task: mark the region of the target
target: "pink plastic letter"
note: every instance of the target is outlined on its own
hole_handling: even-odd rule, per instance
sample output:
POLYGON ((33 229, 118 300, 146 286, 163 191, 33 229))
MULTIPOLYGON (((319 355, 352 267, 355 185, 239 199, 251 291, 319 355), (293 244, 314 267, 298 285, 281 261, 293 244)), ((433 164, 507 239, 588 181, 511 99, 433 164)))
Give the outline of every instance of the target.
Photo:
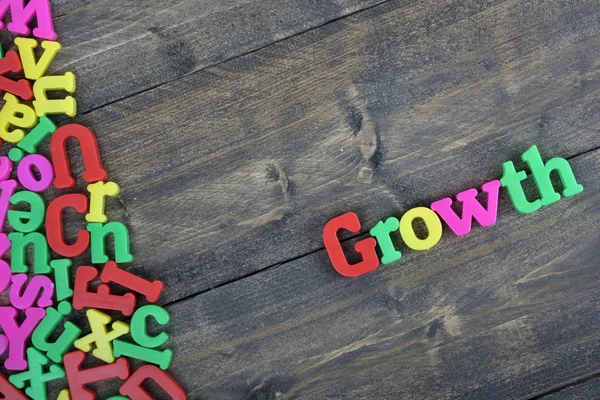
POLYGON ((40 298, 37 302, 38 307, 46 308, 52 305, 52 299, 54 291, 54 284, 51 279, 46 276, 40 275, 34 276, 24 290, 23 288, 28 278, 26 274, 17 274, 12 277, 12 281, 13 283, 10 289, 10 301, 14 308, 23 310, 32 307, 38 297, 40 298))
POLYGON ((17 170, 18 179, 23 186, 28 190, 35 192, 43 192, 49 189, 52 185, 54 178, 54 171, 51 162, 43 156, 38 154, 32 154, 23 158, 19 164, 17 170), (38 170, 40 177, 39 181, 33 173, 32 167, 34 167, 38 170))
POLYGON ((459 193, 456 197, 458 201, 462 202, 462 218, 459 218, 457 214, 451 208, 452 202, 452 198, 445 198, 431 204, 431 209, 437 212, 453 231, 457 236, 463 236, 471 231, 472 219, 475 218, 482 227, 490 226, 496 223, 497 215, 499 189, 501 185, 500 181, 496 180, 487 183, 482 186, 483 191, 487 193, 488 201, 486 211, 476 198, 478 192, 475 188, 459 193))
POLYGON ((26 318, 22 324, 18 327, 17 320, 18 312, 14 307, 0 307, 0 325, 7 337, 9 342, 9 355, 4 364, 6 370, 21 371, 27 369, 27 362, 25 358, 25 347, 28 340, 39 323, 45 316, 45 310, 40 308, 29 308, 26 312, 26 318))
MULTIPOLYGON (((49 0, 29 0, 25 7, 24 0, 0 0, 0 20, 4 20, 10 8, 12 17, 12 21, 7 27, 10 32, 23 36, 29 36, 31 32, 29 25, 35 17, 37 21, 37 27, 33 29, 33 35, 39 38, 54 41, 57 37, 53 24, 49 0)), ((4 24, 0 22, 0 29, 4 29, 4 24)))

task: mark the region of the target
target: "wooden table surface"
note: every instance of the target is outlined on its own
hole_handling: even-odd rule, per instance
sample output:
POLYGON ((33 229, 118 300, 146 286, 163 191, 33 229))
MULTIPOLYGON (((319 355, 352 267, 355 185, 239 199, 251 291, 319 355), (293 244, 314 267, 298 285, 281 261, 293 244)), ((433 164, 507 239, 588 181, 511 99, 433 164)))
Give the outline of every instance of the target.
MULTIPOLYGON (((58 0, 52 2, 56 28, 63 48, 52 65, 52 72, 73 71, 77 77, 78 116, 73 121, 90 127, 97 134, 105 167, 122 191, 108 203, 108 218, 127 223, 136 260, 129 269, 149 279, 163 279, 167 287, 162 302, 171 313, 170 344, 176 354, 170 371, 188 391, 190 399, 600 399, 600 93, 600 1, 591 0, 58 0), (502 190, 497 225, 485 229, 476 224, 469 236, 457 237, 446 227, 441 242, 429 252, 414 252, 399 243, 404 258, 357 279, 342 278, 331 266, 321 238, 323 226, 332 218, 353 210, 363 222, 362 235, 346 238, 346 245, 364 237, 376 222, 501 177, 503 161, 514 160, 535 143, 545 157, 567 157, 585 191, 528 215, 518 214, 502 190)), ((68 229, 73 236, 82 223, 74 218, 68 229)), ((12 38, 5 32, 1 38, 6 49, 12 38)))

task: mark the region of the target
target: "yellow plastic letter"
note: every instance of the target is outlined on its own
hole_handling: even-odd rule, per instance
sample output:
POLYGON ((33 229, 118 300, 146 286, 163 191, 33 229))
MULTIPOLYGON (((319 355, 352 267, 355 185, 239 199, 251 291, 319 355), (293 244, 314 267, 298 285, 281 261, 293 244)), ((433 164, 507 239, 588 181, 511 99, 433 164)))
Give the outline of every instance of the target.
POLYGON ((402 216, 400 223, 400 232, 403 239, 407 246, 415 250, 428 250, 434 246, 440 241, 442 234, 442 224, 437 214, 430 209, 425 207, 418 207, 410 210, 402 216), (413 228, 413 221, 418 218, 422 219, 426 226, 428 231, 428 237, 424 239, 417 238, 413 228))
POLYGON ((90 205, 89 212, 84 219, 89 222, 106 223, 108 219, 104 213, 105 209, 105 197, 109 196, 113 197, 119 194, 120 189, 117 183, 111 182, 104 182, 100 181, 93 184, 88 185, 87 189, 90 193, 90 205))
POLYGON ((51 41, 43 41, 40 46, 45 50, 37 62, 35 58, 34 49, 38 47, 38 43, 35 39, 18 37, 15 40, 15 44, 18 46, 25 77, 31 80, 39 80, 45 73, 61 47, 60 43, 51 41))
POLYGON ((92 343, 95 343, 96 347, 92 353, 97 358, 110 364, 116 360, 113 353, 112 341, 119 337, 129 333, 130 329, 129 325, 121 321, 117 321, 112 324, 112 331, 108 332, 107 326, 111 321, 111 317, 95 309, 89 309, 86 313, 91 330, 90 334, 75 341, 74 345, 76 348, 85 352, 92 350, 92 343))
POLYGON ((70 93, 74 92, 76 88, 76 80, 75 76, 72 72, 68 72, 61 76, 48 76, 40 78, 34 83, 33 88, 35 99, 33 105, 39 118, 48 114, 65 114, 71 117, 75 116, 76 112, 76 99, 72 96, 68 96, 64 99, 60 100, 51 100, 47 98, 46 92, 50 90, 64 90, 70 93))
POLYGON ((24 104, 21 104, 15 96, 7 92, 4 96, 5 104, 0 113, 0 138, 11 143, 17 143, 22 140, 26 133, 21 129, 8 130, 11 124, 23 128, 32 128, 37 124, 38 118, 33 109, 24 104))

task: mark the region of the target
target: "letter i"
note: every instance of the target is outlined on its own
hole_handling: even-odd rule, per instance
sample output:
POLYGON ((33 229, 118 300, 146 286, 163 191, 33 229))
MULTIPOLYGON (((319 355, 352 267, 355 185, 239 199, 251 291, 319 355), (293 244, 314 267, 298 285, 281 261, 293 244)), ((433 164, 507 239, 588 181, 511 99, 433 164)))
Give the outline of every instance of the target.
POLYGON ((42 142, 56 131, 57 127, 48 117, 44 116, 39 119, 39 123, 17 144, 17 147, 10 148, 8 155, 11 160, 18 163, 24 156, 26 152, 32 154, 37 152, 37 148, 42 142))

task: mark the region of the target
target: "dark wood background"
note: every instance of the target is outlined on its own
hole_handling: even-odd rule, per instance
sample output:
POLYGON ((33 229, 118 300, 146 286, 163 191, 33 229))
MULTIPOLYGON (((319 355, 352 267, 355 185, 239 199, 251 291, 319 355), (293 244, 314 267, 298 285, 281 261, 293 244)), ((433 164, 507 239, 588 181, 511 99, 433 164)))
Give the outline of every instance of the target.
MULTIPOLYGON (((73 71, 77 77, 78 116, 73 121, 89 126, 97 135, 109 177, 121 185, 121 195, 108 203, 110 219, 124 221, 131 230, 134 272, 167 283, 163 302, 172 315, 170 345, 176 354, 171 370, 193 399, 589 399, 600 398, 600 5, 594 0, 196 0, 169 1, 59 0, 52 2, 56 28, 64 48, 52 65, 52 72, 73 71), (327 220, 351 210, 359 214, 365 233, 378 221, 500 177, 502 161, 515 160, 534 143, 546 158, 560 156, 569 159, 585 192, 526 216, 516 213, 503 191, 497 225, 458 238, 446 228, 441 243, 427 253, 405 250, 403 259, 358 279, 343 278, 334 271, 322 246, 321 231, 327 220)), ((71 234, 82 227, 80 222, 70 226, 71 234)))

